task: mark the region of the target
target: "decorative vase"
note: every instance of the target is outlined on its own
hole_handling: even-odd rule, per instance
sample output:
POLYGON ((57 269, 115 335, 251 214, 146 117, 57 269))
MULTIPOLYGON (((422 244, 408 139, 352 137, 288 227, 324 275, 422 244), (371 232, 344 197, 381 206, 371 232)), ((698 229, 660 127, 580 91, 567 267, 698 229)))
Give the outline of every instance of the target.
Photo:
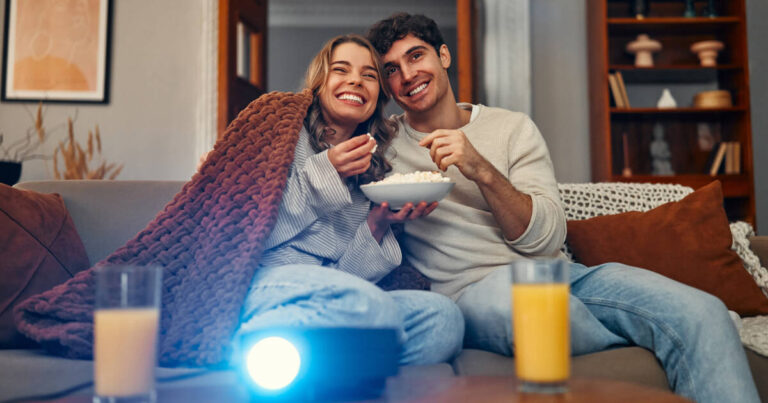
POLYGON ((689 18, 695 17, 696 16, 696 12, 693 0, 685 0, 685 10, 683 16, 689 18))
POLYGON ((713 67, 717 65, 716 59, 718 52, 724 48, 724 43, 716 40, 706 40, 704 41, 696 42, 690 47, 691 52, 696 53, 699 57, 701 66, 708 67, 713 67))
POLYGON ((658 52, 662 47, 659 41, 650 39, 647 34, 640 34, 635 41, 628 43, 626 47, 627 52, 635 54, 635 67, 653 67, 654 63, 653 61, 652 52, 658 52))
POLYGON ((22 165, 20 162, 12 161, 0 161, 0 183, 2 183, 11 186, 17 183, 21 175, 21 171, 22 165))
POLYGON ((648 8, 649 8, 647 0, 630 0, 632 8, 632 13, 637 19, 641 19, 645 18, 648 14, 648 8))
POLYGON ((716 9, 715 2, 714 0, 708 0, 708 5, 706 10, 705 13, 706 16, 712 18, 718 17, 718 14, 716 9))

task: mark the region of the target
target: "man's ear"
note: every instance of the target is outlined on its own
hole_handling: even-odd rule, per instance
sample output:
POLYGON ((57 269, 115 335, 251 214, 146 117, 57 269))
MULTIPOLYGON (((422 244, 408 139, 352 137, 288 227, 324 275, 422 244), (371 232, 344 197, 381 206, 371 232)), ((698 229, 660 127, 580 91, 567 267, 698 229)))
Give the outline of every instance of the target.
POLYGON ((442 44, 439 49, 439 55, 441 62, 441 64, 444 69, 448 69, 450 67, 451 63, 451 56, 448 48, 446 44, 442 44))

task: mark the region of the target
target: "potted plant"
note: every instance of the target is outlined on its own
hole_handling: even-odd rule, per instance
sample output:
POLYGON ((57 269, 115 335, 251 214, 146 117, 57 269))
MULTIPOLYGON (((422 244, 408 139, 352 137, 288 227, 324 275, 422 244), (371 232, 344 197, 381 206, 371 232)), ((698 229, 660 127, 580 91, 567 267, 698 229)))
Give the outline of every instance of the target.
POLYGON ((47 139, 47 133, 43 125, 42 103, 40 103, 35 114, 33 127, 29 128, 24 137, 10 144, 6 145, 4 135, 0 132, 0 182, 9 185, 14 185, 20 179, 22 164, 25 161, 35 159, 51 159, 48 156, 36 153, 41 144, 47 139))

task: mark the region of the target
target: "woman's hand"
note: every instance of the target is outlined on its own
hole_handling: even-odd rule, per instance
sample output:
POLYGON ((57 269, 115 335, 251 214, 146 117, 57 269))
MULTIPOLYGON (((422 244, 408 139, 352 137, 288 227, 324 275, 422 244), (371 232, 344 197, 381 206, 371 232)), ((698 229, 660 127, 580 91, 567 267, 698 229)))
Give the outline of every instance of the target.
POLYGON ((428 215, 438 206, 438 202, 427 203, 422 201, 415 206, 410 202, 404 205, 399 211, 391 211, 387 202, 385 202, 380 205, 374 205, 370 211, 367 220, 371 232, 375 239, 380 243, 389 228, 391 224, 400 223, 420 218, 428 215))
POLYGON ((328 150, 328 158, 341 177, 345 178, 363 173, 369 168, 371 159, 371 151, 377 143, 367 135, 359 135, 336 145, 328 150))

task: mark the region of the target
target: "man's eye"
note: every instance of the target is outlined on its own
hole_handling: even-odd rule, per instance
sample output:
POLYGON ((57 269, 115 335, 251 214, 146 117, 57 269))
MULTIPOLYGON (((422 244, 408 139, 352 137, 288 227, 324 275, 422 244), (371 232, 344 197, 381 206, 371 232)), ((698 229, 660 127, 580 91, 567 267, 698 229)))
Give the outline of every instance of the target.
POLYGON ((421 58, 422 54, 417 52, 418 53, 413 53, 411 57, 412 60, 416 60, 420 58, 421 58))
POLYGON ((396 67, 392 66, 385 68, 385 73, 387 76, 391 76, 392 74, 396 73, 397 69, 396 67))

